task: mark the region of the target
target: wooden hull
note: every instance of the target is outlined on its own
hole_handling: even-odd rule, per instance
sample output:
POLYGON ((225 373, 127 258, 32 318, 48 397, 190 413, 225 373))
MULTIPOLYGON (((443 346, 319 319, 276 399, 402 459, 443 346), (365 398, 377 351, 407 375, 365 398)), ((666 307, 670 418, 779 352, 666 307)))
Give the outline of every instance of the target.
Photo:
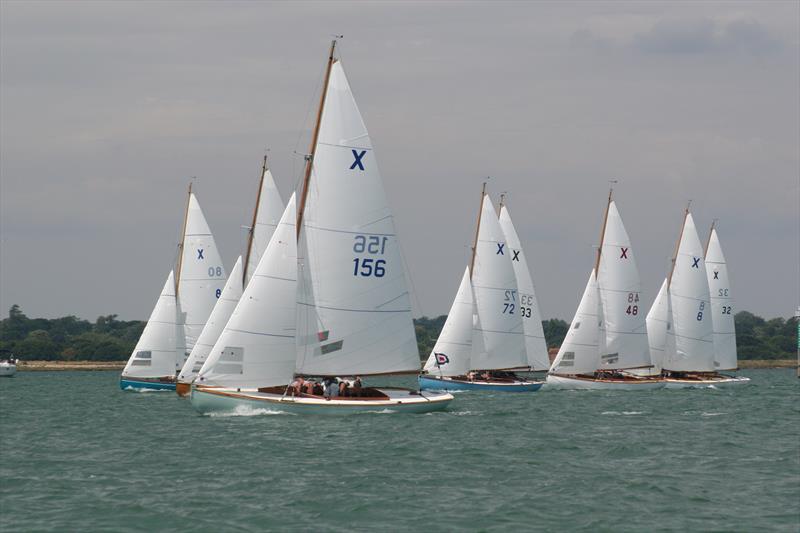
POLYGON ((574 375, 571 376, 551 374, 547 376, 547 388, 575 390, 616 390, 623 391, 646 390, 653 390, 663 388, 664 384, 660 378, 650 379, 636 379, 632 378, 628 379, 596 378, 588 376, 574 375))
POLYGON ((430 390, 449 391, 456 390, 460 391, 467 390, 472 390, 510 392, 534 392, 540 389, 544 384, 544 382, 538 381, 518 380, 514 381, 475 381, 461 380, 445 377, 439 377, 428 375, 420 375, 418 378, 419 385, 421 390, 430 390))
POLYGON ((663 377, 666 389, 701 388, 715 388, 749 384, 750 378, 738 376, 728 376, 720 374, 699 374, 699 375, 683 378, 663 377))
POLYGON ((189 397, 191 393, 191 383, 181 382, 177 382, 175 390, 179 397, 189 397))
POLYGON ((242 390, 194 385, 191 391, 191 405, 202 414, 259 414, 284 413, 310 415, 344 415, 362 413, 387 413, 391 412, 414 413, 425 413, 445 409, 454 397, 447 393, 419 393, 405 389, 387 388, 376 389, 386 395, 386 399, 360 398, 344 398, 296 397, 255 390, 242 390))

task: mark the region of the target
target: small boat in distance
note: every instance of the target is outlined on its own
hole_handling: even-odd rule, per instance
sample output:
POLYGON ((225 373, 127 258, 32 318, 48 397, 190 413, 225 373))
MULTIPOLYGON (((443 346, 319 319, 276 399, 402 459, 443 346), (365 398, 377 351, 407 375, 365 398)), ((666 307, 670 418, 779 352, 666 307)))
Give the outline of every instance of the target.
POLYGON ((524 317, 534 317, 533 306, 536 305, 529 273, 515 269, 514 262, 519 260, 521 248, 507 211, 501 207, 509 234, 513 231, 513 241, 507 237, 483 183, 481 199, 470 264, 465 272, 442 331, 418 379, 420 390, 485 390, 511 392, 531 392, 540 389, 544 382, 520 378, 513 372, 531 369, 528 345, 534 351, 533 359, 545 352, 543 335, 538 339, 534 337, 535 329, 531 328, 530 343, 525 334, 524 317), (520 294, 518 279, 525 275, 525 301, 520 294))
POLYGON ((16 374, 17 370, 17 365, 19 361, 14 356, 10 351, 6 350, 0 350, 0 377, 12 377, 16 374))
POLYGON ((446 393, 424 393, 391 387, 357 386, 361 379, 353 379, 349 393, 344 382, 335 388, 329 384, 339 376, 367 376, 419 372, 419 356, 411 314, 410 297, 395 229, 370 139, 340 61, 334 57, 336 39, 331 44, 317 118, 295 216, 295 196, 290 201, 276 231, 238 305, 191 388, 191 403, 201 414, 241 409, 334 415, 369 411, 426 412, 444 409, 454 397, 446 393), (329 387, 326 391, 303 387, 306 377, 324 378, 329 387))
POLYGON ((176 376, 196 342, 217 300, 221 295, 226 274, 215 242, 190 183, 176 270, 170 272, 150 317, 121 375, 120 389, 130 391, 159 390, 176 390, 176 376))

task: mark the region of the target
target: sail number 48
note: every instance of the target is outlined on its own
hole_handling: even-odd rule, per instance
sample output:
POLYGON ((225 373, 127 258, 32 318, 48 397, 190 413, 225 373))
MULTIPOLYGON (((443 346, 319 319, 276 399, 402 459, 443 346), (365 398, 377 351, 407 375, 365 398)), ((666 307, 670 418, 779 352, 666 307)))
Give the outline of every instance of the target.
MULTIPOLYGON (((382 255, 384 254, 388 237, 384 236, 370 235, 354 235, 353 252, 359 254, 382 255)), ((371 277, 369 276, 382 277, 386 274, 386 260, 378 258, 366 257, 357 257, 353 259, 354 266, 353 271, 353 276, 371 277)))

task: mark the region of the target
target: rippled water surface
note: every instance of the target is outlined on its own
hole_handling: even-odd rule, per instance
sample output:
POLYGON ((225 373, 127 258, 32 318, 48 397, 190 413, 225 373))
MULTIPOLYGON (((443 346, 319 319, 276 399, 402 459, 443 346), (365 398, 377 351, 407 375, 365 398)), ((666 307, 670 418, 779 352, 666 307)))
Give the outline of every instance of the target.
MULTIPOLYGON (((446 412, 425 415, 369 414, 333 418, 274 415, 203 417, 173 393, 126 393, 118 390, 116 372, 21 373, 11 379, 0 379, 0 529, 4 531, 176 530, 213 531, 305 530, 342 531, 373 529, 386 531, 505 530, 640 531, 677 530, 750 531, 799 531, 800 523, 800 381, 788 370, 747 370, 753 384, 733 389, 636 392, 556 391, 516 394, 461 393, 446 412)), ((394 384, 413 384, 411 378, 388 380, 394 384)))

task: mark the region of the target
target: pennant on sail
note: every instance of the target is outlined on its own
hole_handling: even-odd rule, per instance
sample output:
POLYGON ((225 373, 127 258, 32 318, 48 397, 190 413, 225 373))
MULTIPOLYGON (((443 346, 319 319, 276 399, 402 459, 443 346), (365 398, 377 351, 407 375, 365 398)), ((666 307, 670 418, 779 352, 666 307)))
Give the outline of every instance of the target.
POLYGON ((296 277, 297 269, 295 216, 296 212, 295 196, 292 195, 268 246, 233 312, 199 373, 198 384, 240 387, 261 387, 288 384, 291 380, 295 366, 296 353, 295 336, 296 277))
POLYGON ((726 261, 722 251, 716 229, 712 227, 706 251, 705 264, 710 293, 713 333, 714 357, 714 366, 716 370, 735 370, 738 366, 734 319, 733 301, 728 274, 726 261))
POLYGON ((465 375, 470 369, 470 357, 472 346, 473 312, 474 306, 469 271, 468 267, 464 273, 458 291, 448 314, 443 328, 423 369, 431 374, 443 376, 452 376, 465 375))
POLYGON ((503 205, 500 211, 499 222, 506 240, 518 287, 519 312, 523 323, 524 339, 529 368, 535 370, 547 370, 550 365, 547 347, 542 326, 542 320, 527 260, 509 213, 507 206, 503 205))
POLYGON ((298 245, 298 373, 316 375, 376 374, 419 370, 420 366, 405 272, 393 221, 368 133, 354 99, 340 62, 336 60, 332 68, 313 161, 298 245))
POLYGON ((602 319, 600 308, 598 285, 594 270, 592 270, 577 310, 566 336, 550 369, 550 374, 565 374, 572 375, 577 374, 594 373, 598 368, 600 363, 599 352, 600 336, 602 325, 602 319))
POLYGON ((488 194, 484 194, 473 268, 471 277, 478 320, 473 332, 473 346, 470 366, 474 369, 507 369, 528 367, 528 360, 525 347, 518 288, 510 251, 494 208, 488 194))
POLYGON ((171 270, 142 333, 122 373, 122 377, 144 377, 148 378, 165 377, 173 377, 176 369, 176 362, 183 360, 183 343, 178 340, 178 335, 182 336, 182 329, 178 318, 179 312, 175 296, 175 285, 173 273, 171 270))

